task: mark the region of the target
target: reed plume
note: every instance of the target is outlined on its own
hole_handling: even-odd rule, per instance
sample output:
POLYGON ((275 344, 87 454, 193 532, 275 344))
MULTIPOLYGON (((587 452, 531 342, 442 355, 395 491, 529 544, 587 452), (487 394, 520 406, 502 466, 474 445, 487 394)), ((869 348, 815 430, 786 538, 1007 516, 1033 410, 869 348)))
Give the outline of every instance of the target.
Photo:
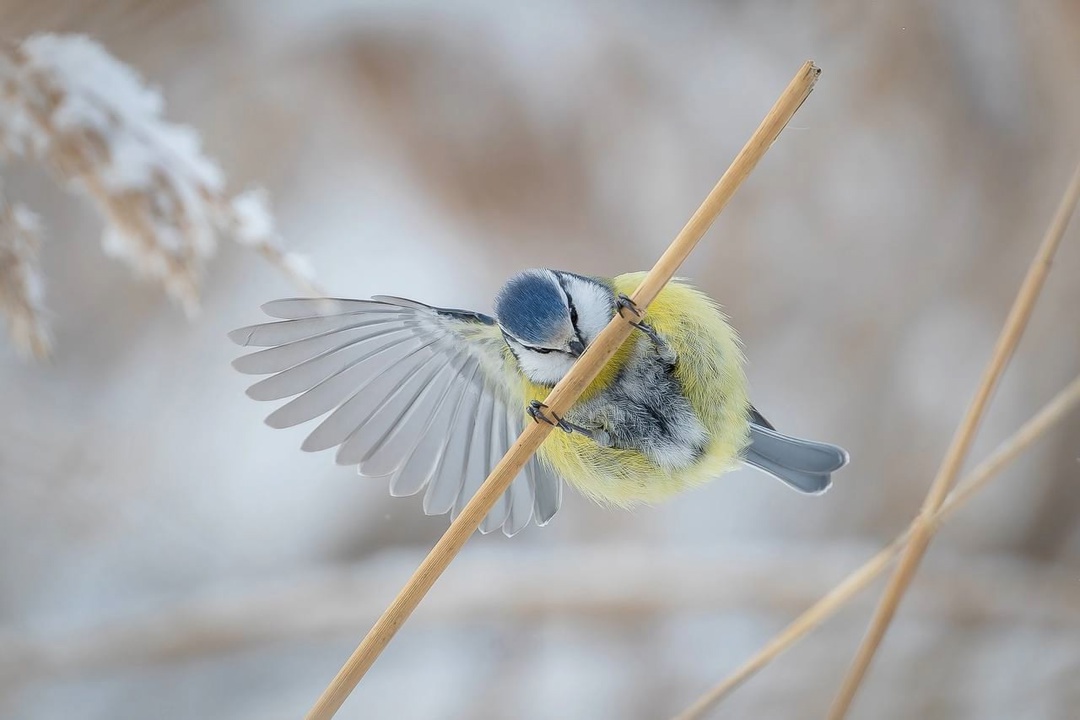
MULTIPOLYGON (((307 292, 316 292, 306 259, 283 250, 264 189, 253 188, 232 196, 227 194, 225 176, 219 166, 203 152, 197 131, 165 120, 163 95, 146 85, 134 70, 113 57, 99 43, 80 35, 37 34, 16 45, 0 45, 0 156, 5 160, 22 159, 44 166, 62 187, 89 200, 103 220, 102 243, 105 252, 125 262, 139 276, 153 280, 192 317, 198 311, 200 281, 206 261, 216 252, 219 238, 227 238, 258 251, 307 292)), ((13 313, 8 297, 30 298, 7 275, 3 275, 5 304, 11 323, 16 344, 31 346, 31 354, 41 356, 47 352, 40 305, 42 281, 36 272, 26 275, 33 262, 38 241, 23 240, 19 254, 23 276, 35 278, 35 313, 13 313)), ((15 215, 30 217, 25 210, 12 210, 12 220, 4 219, 7 244, 13 246, 12 237, 38 237, 38 233, 18 230, 15 215)))

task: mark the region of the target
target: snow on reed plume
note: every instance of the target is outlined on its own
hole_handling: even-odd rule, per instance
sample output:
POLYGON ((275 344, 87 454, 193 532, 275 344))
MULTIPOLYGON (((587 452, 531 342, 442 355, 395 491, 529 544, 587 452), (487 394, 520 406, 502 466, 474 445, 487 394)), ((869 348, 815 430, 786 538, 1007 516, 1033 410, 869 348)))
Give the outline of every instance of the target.
MULTIPOLYGON (((135 71, 112 57, 100 44, 84 36, 41 34, 29 37, 18 46, 0 45, 0 154, 4 160, 22 158, 44 164, 62 186, 89 199, 104 221, 102 240, 105 251, 127 263, 139 275, 158 281, 191 317, 198 309, 200 279, 205 261, 214 254, 220 236, 255 249, 307 291, 314 292, 309 265, 304 258, 283 251, 263 189, 253 189, 229 198, 221 169, 201 151, 199 135, 191 128, 163 120, 164 102, 159 92, 146 86, 135 71)), ((0 264, 0 300, 8 316, 16 344, 37 356, 48 350, 41 312, 42 282, 36 270, 37 233, 28 211, 4 203, 1 258, 20 258, 9 265, 0 264)))

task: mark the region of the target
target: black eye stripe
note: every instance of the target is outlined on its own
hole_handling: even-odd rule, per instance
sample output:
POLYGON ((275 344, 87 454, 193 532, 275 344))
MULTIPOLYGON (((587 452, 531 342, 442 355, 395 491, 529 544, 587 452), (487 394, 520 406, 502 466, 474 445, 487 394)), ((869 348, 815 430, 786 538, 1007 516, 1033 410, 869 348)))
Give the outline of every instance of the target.
POLYGON ((503 330, 503 337, 507 344, 515 355, 516 358, 518 353, 514 350, 513 343, 516 343, 527 350, 541 354, 546 354, 557 351, 556 349, 533 346, 524 343, 503 330))

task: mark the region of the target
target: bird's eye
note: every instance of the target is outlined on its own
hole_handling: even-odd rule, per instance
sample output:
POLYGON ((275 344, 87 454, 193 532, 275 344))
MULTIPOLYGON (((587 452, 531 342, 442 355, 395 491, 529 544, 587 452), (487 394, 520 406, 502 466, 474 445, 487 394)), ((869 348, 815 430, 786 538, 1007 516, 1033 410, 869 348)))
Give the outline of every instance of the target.
POLYGON ((570 318, 572 325, 577 326, 578 320, 578 315, 575 307, 571 305, 570 310, 570 318))
POLYGON ((538 353, 542 354, 546 354, 552 352, 552 350, 548 348, 536 347, 532 347, 531 350, 538 353))

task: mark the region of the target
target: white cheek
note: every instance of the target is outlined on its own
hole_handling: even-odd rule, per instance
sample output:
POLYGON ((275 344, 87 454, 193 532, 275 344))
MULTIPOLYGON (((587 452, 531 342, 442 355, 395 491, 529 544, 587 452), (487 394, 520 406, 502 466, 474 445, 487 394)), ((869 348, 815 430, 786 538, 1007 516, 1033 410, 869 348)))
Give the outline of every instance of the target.
POLYGON ((579 311, 579 328, 589 342, 593 341, 607 325, 612 317, 609 297, 598 297, 590 299, 590 304, 586 306, 585 311, 579 311))
POLYGON ((554 385, 563 377, 573 364, 573 359, 569 356, 559 353, 539 354, 525 350, 519 352, 519 363, 525 376, 535 383, 547 385, 554 385))
POLYGON ((574 299, 574 303, 578 313, 578 327, 587 342, 591 342, 606 326, 611 318, 611 297, 605 289, 594 284, 576 279, 571 279, 568 283, 568 288, 574 299))
POLYGON ((606 314, 602 315, 595 313, 588 313, 584 319, 579 318, 579 322, 580 330, 588 342, 593 342, 610 321, 611 317, 606 314))

